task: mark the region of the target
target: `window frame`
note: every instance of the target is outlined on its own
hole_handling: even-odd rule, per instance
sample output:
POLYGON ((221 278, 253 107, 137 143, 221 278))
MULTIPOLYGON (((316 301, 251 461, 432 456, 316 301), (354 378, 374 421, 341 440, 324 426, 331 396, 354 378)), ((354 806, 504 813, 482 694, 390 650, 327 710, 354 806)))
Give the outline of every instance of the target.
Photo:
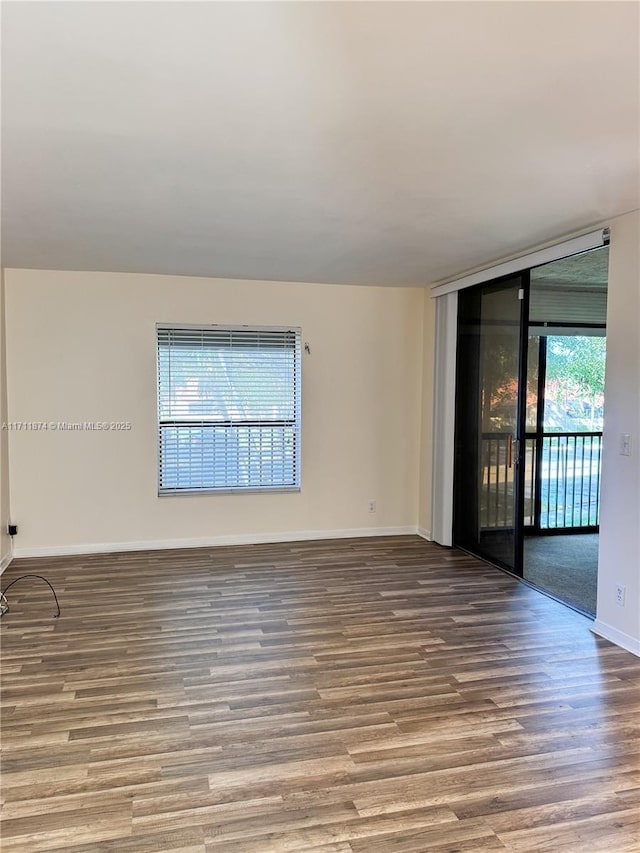
MULTIPOLYGON (((155 330, 156 368, 156 439, 157 461, 157 497, 193 496, 198 495, 279 493, 301 492, 302 476, 301 464, 302 410, 302 328, 297 326, 269 326, 242 324, 156 323, 155 330), (295 482, 291 484, 236 486, 189 488, 162 488, 162 432, 163 420, 161 416, 160 373, 160 343, 159 336, 161 331, 188 332, 211 332, 290 333, 294 334, 294 364, 293 369, 294 391, 294 466, 295 482)), ((194 418, 194 425, 202 424, 202 419, 194 418)))

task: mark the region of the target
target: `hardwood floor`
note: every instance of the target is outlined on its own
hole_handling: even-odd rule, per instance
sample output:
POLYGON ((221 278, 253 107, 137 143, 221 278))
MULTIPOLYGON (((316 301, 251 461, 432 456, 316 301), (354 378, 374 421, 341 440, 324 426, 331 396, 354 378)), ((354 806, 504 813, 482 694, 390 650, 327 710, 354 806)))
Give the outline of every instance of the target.
POLYGON ((587 619, 468 556, 410 536, 15 561, 2 577, 2 588, 25 571, 43 573, 56 587, 63 615, 57 620, 50 590, 40 581, 23 580, 9 591, 10 612, 1 619, 3 678, 3 851, 122 851, 126 853, 268 853, 272 851, 330 851, 352 853, 492 850, 621 853, 640 850, 639 659, 590 633, 587 619))

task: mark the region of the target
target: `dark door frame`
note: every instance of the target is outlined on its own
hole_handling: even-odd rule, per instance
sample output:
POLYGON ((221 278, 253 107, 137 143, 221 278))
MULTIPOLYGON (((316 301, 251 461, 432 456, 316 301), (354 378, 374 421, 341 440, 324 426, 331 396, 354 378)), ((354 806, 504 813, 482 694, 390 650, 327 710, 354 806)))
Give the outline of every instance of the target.
MULTIPOLYGON (((535 475, 533 483, 534 499, 533 524, 523 527, 523 541, 525 536, 540 536, 569 535, 573 533, 599 533, 599 525, 584 525, 573 527, 541 528, 540 521, 542 510, 542 480, 544 437, 554 433, 546 433, 544 429, 544 420, 546 399, 547 337, 552 336, 554 329, 568 328, 573 329, 593 329, 606 330, 606 325, 601 323, 551 323, 528 319, 527 340, 530 328, 545 328, 545 335, 539 335, 536 414, 536 430, 526 430, 526 418, 525 425, 524 442, 535 441, 535 475)), ((601 432, 581 431, 571 435, 580 436, 602 436, 601 432)), ((522 508, 524 521, 524 502, 522 508)))
POLYGON ((520 302, 520 347, 518 377, 518 410, 516 430, 518 445, 515 492, 515 557, 514 574, 523 578, 524 568, 524 504, 526 457, 526 420, 528 361, 530 282, 530 269, 522 271, 522 296, 520 302))

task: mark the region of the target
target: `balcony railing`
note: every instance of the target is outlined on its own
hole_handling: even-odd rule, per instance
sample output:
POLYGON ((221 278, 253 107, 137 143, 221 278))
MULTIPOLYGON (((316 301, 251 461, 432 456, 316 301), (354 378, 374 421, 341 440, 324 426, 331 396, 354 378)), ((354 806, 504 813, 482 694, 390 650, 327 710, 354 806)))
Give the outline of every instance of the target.
POLYGON ((509 433, 482 433, 480 456, 481 481, 479 509, 480 507, 480 525, 481 529, 512 528, 514 524, 514 473, 516 469, 509 465, 509 441, 514 437, 509 433))
POLYGON ((565 433, 545 434, 530 440, 535 453, 537 443, 541 440, 541 450, 534 456, 538 494, 535 495, 537 507, 533 524, 543 530, 597 527, 599 523, 600 477, 601 466, 602 432, 565 433))
MULTIPOLYGON (((525 446, 524 526, 542 531, 593 529, 599 525, 599 509, 602 432, 527 434, 525 446)), ((514 527, 514 479, 515 467, 509 467, 509 433, 483 433, 481 447, 481 483, 480 524, 483 529, 514 527)))

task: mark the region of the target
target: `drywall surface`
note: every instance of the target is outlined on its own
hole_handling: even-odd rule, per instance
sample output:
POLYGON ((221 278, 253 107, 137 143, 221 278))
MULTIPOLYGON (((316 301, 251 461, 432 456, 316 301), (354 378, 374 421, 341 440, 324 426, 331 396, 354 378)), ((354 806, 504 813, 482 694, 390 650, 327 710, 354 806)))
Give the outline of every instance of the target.
POLYGON ((597 617, 594 630, 640 655, 640 324, 640 212, 633 212, 610 222, 611 234, 607 318, 607 357, 605 387, 605 409, 601 495, 597 617), (631 455, 621 455, 621 437, 626 434, 631 436, 631 455), (625 588, 624 607, 616 602, 616 588, 619 584, 625 588))
POLYGON ((420 289, 318 285, 129 274, 25 270, 5 270, 9 420, 20 423, 131 422, 130 431, 74 431, 17 428, 9 433, 12 515, 21 528, 15 543, 17 554, 59 553, 109 548, 164 546, 409 531, 417 528, 422 385, 424 291, 420 289), (157 496, 156 323, 300 326, 311 351, 303 357, 302 416, 302 483, 301 492, 157 496), (368 512, 368 501, 376 500, 376 513, 368 512))

